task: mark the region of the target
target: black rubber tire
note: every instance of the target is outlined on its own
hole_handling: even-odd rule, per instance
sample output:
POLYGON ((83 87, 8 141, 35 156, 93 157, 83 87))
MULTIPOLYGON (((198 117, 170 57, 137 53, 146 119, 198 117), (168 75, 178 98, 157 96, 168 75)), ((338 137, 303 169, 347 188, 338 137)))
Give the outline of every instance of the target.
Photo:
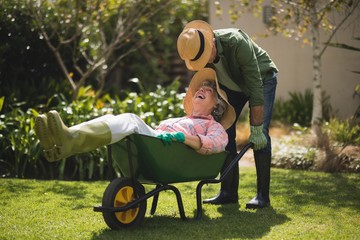
MULTIPOLYGON (((125 206, 129 202, 133 200, 141 197, 145 195, 145 188, 137 181, 135 181, 135 186, 133 186, 133 181, 128 178, 117 178, 112 181, 107 187, 104 192, 102 202, 102 206, 107 207, 114 207, 125 206), (137 196, 134 196, 135 191, 137 196)), ((147 204, 145 199, 144 201, 140 202, 137 208, 126 210, 128 211, 113 213, 103 212, 103 217, 107 225, 112 229, 117 230, 123 228, 133 227, 141 224, 145 216, 147 204)))

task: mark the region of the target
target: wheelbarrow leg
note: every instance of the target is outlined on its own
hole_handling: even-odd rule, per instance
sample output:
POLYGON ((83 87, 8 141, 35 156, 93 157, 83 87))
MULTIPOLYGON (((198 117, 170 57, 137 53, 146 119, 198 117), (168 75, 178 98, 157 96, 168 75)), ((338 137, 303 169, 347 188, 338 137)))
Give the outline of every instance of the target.
POLYGON ((196 192, 197 206, 197 213, 195 217, 196 221, 197 220, 201 219, 202 215, 202 207, 201 192, 202 188, 205 183, 204 181, 200 181, 197 186, 196 192))
POLYGON ((197 220, 201 219, 202 215, 202 200, 201 193, 203 185, 211 183, 210 184, 220 183, 219 182, 221 181, 218 179, 205 179, 207 180, 203 180, 198 183, 196 191, 197 207, 197 213, 195 217, 196 221, 197 220))
MULTIPOLYGON (((150 213, 152 215, 154 215, 156 211, 158 201, 159 195, 159 193, 156 193, 153 197, 152 205, 150 213)), ((158 189, 162 186, 158 184, 156 185, 156 189, 158 189)))
POLYGON ((202 215, 202 207, 201 196, 201 192, 203 185, 208 184, 214 184, 222 182, 229 173, 234 167, 238 167, 238 163, 240 159, 241 159, 248 149, 252 148, 253 147, 253 143, 247 143, 243 148, 235 157, 225 169, 226 170, 222 171, 219 179, 207 179, 203 180, 198 183, 196 191, 197 205, 197 212, 196 219, 200 219, 202 215))
POLYGON ((162 185, 158 184, 155 189, 151 191, 152 192, 148 194, 153 194, 153 200, 152 207, 150 213, 153 215, 155 212, 156 211, 159 194, 160 191, 168 190, 172 190, 175 193, 179 210, 180 216, 182 220, 186 220, 187 219, 185 214, 184 207, 182 202, 182 198, 180 192, 175 186, 169 185, 162 185))
POLYGON ((178 205, 180 216, 182 220, 187 220, 184 209, 181 196, 180 192, 176 187, 171 185, 167 185, 166 188, 167 189, 171 190, 175 193, 178 205))

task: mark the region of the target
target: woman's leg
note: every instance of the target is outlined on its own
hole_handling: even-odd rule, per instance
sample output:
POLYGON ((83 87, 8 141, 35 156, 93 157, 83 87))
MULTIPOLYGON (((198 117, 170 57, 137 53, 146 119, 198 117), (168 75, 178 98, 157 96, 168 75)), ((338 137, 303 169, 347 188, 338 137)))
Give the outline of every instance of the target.
POLYGON ((38 116, 37 116, 35 120, 34 130, 39 140, 40 144, 43 149, 44 154, 46 159, 51 162, 52 156, 51 151, 48 151, 54 148, 55 144, 48 127, 48 123, 46 115, 42 114, 38 116))
POLYGON ((152 136, 156 136, 157 132, 149 126, 138 116, 134 114, 130 113, 126 113, 111 117, 104 120, 104 121, 109 127, 112 135, 111 144, 116 142, 134 133, 142 134, 152 136))
MULTIPOLYGON (((46 130, 54 141, 54 145, 51 149, 46 149, 46 156, 49 161, 54 161, 62 159, 78 153, 86 152, 94 150, 99 147, 114 143, 133 133, 138 133, 152 136, 156 136, 156 132, 138 117, 135 114, 127 113, 116 116, 112 115, 106 115, 68 128, 63 122, 59 114, 55 111, 51 111, 47 114, 48 128, 50 130, 46 130)), ((40 136, 41 131, 37 130, 37 135, 40 136)))
POLYGON ((108 115, 101 117, 98 119, 91 120, 69 128, 64 124, 58 112, 56 111, 50 111, 47 115, 49 132, 55 143, 54 148, 48 150, 51 154, 49 161, 56 161, 70 156, 79 153, 86 152, 94 150, 99 147, 109 144, 111 139, 111 133, 108 125, 103 121, 107 118, 113 117, 112 115, 108 115))

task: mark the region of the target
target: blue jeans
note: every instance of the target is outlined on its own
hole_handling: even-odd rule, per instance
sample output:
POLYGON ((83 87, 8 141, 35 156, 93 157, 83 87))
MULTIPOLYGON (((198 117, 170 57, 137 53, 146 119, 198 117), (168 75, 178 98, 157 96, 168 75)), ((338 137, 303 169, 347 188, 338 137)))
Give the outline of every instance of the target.
POLYGON ((269 135, 269 128, 272 117, 273 107, 274 107, 275 97, 277 82, 277 72, 272 78, 264 82, 264 114, 263 127, 263 131, 268 141, 266 148, 260 151, 270 152, 270 154, 272 150, 271 145, 271 139, 269 135))
MULTIPOLYGON (((271 147, 271 139, 269 135, 269 128, 272 117, 273 108, 275 99, 276 88, 277 84, 277 73, 274 73, 273 78, 269 79, 264 82, 264 109, 263 130, 266 137, 268 141, 267 147, 258 151, 264 152, 271 153, 272 148, 271 147)), ((237 153, 236 138, 236 123, 241 112, 243 108, 249 99, 244 93, 240 92, 236 92, 229 89, 224 86, 220 86, 226 93, 228 97, 229 103, 234 107, 236 114, 236 120, 232 126, 227 130, 229 141, 228 145, 225 149, 231 153, 237 153)))

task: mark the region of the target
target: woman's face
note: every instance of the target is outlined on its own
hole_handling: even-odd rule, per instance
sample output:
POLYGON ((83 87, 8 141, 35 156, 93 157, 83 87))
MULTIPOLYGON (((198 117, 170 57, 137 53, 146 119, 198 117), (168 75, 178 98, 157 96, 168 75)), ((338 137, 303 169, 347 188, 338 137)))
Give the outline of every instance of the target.
POLYGON ((195 93, 193 97, 193 115, 208 115, 212 112, 216 105, 216 101, 215 92, 216 90, 209 86, 203 85, 195 92, 195 93))

